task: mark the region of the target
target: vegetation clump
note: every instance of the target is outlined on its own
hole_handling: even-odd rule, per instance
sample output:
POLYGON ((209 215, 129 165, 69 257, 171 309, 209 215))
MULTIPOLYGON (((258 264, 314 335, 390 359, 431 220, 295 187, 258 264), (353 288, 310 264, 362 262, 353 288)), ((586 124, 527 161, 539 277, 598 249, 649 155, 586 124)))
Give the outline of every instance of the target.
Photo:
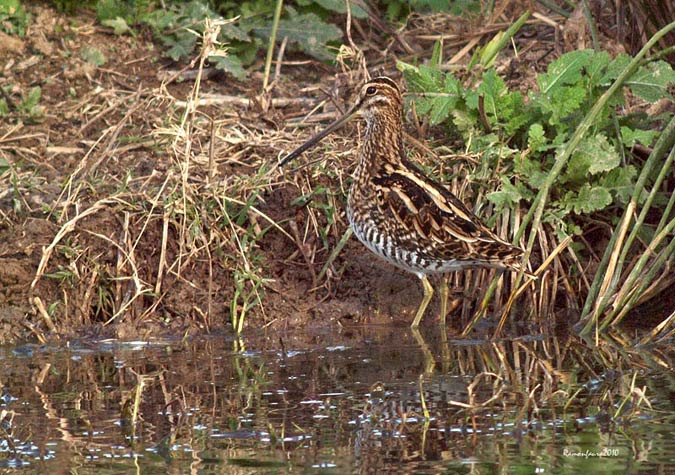
MULTIPOLYGON (((171 2, 106 0, 82 6, 63 0, 54 3, 65 14, 53 21, 39 8, 30 9, 16 0, 0 3, 2 31, 19 38, 39 21, 45 32, 44 41, 24 35, 37 60, 23 61, 17 49, 0 84, 0 115, 5 121, 0 138, 0 178, 7 191, 0 195, 3 239, 18 246, 0 255, 23 255, 31 264, 30 274, 7 265, 0 278, 14 289, 7 300, 32 317, 27 328, 41 339, 79 324, 153 321, 170 327, 186 320, 209 330, 226 322, 240 333, 246 321, 285 325, 318 312, 337 319, 351 319, 376 306, 397 314, 411 298, 359 260, 361 249, 351 242, 343 212, 354 141, 334 138, 326 149, 314 151, 302 173, 266 174, 273 162, 308 136, 307 125, 334 118, 354 87, 376 68, 391 74, 398 69, 407 88, 409 149, 500 234, 523 246, 538 280, 522 283, 519 275, 506 284, 489 271, 471 271, 453 276, 455 287, 463 289, 457 314, 466 335, 487 313, 499 315, 502 323, 522 309, 528 323, 547 326, 546 317, 566 308, 580 314, 583 333, 615 327, 629 312, 673 285, 670 269, 675 261, 672 164, 675 135, 672 110, 674 75, 667 51, 656 50, 675 28, 672 23, 653 33, 637 52, 614 54, 599 47, 558 54, 555 34, 572 13, 539 7, 535 13, 480 9, 477 2, 390 2, 375 13, 357 2, 306 0, 294 2, 171 2), (31 245, 18 239, 30 219, 42 224, 31 245), (519 65, 520 55, 539 46, 530 72, 519 65), (32 68, 37 64, 49 69, 34 77, 32 68), (50 64, 48 51, 58 59, 58 68, 50 64), (325 71, 341 71, 328 79, 325 71), (399 300, 380 297, 401 294, 399 300)), ((647 339, 672 335, 674 314, 657 321, 647 339)), ((590 17, 581 33, 598 38, 597 23, 590 17)))

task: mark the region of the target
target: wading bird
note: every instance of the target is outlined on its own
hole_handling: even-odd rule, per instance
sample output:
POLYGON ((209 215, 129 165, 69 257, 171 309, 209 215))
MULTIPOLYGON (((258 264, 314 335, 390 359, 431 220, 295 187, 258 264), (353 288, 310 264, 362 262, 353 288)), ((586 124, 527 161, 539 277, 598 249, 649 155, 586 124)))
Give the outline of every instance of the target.
MULTIPOLYGON (((355 103, 343 116, 278 162, 279 167, 296 158, 357 115, 365 119, 366 129, 347 203, 347 216, 355 235, 371 251, 387 261, 418 276, 423 285, 424 295, 411 325, 414 329, 418 326, 433 295, 433 288, 428 279, 428 274, 441 274, 472 267, 488 267, 513 270, 520 269, 520 257, 524 251, 501 239, 491 231, 455 196, 443 186, 427 176, 416 166, 407 159, 403 145, 402 113, 403 105, 401 93, 396 83, 388 77, 377 77, 366 82, 361 88, 355 103)), ((441 324, 445 324, 448 290, 445 281, 441 289, 441 324)))

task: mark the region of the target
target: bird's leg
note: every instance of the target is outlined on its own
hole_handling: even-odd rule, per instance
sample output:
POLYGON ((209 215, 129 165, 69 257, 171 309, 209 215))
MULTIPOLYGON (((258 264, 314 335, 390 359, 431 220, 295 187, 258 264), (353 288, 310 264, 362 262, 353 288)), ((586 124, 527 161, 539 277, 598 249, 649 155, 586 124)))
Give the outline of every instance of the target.
POLYGON ((430 301, 433 295, 433 288, 428 279, 426 275, 420 273, 420 277, 423 287, 424 291, 424 295, 411 326, 413 328, 417 328, 430 301))
POLYGON ((426 342, 420 332, 418 328, 412 326, 411 330, 413 337, 416 341, 420 347, 423 353, 425 362, 425 368, 424 375, 431 375, 435 368, 436 363, 432 353, 429 348, 426 342))
POLYGON ((449 274, 444 274, 441 281, 440 296, 440 324, 444 329, 446 325, 446 317, 448 310, 449 283, 449 274))

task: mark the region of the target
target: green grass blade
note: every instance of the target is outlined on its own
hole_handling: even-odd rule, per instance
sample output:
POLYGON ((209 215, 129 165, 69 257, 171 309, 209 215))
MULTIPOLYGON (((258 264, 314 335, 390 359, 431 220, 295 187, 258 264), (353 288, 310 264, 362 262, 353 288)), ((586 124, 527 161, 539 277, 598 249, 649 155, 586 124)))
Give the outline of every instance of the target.
POLYGON ((266 56, 264 76, 263 80, 262 93, 265 93, 268 85, 273 55, 279 24, 281 13, 283 6, 283 0, 277 0, 274 14, 272 27, 266 56))
POLYGON ((582 312, 582 319, 588 319, 581 333, 586 335, 597 322, 599 315, 608 307, 610 298, 619 282, 626 256, 642 225, 660 185, 672 164, 672 155, 666 160, 656 181, 633 227, 631 232, 625 240, 620 236, 624 235, 620 230, 629 227, 641 193, 655 166, 662 161, 665 154, 675 143, 675 117, 673 117, 661 135, 648 159, 645 163, 638 179, 630 201, 624 214, 609 242, 597 271, 582 312), (621 249, 620 255, 616 263, 612 263, 611 257, 617 253, 621 249))

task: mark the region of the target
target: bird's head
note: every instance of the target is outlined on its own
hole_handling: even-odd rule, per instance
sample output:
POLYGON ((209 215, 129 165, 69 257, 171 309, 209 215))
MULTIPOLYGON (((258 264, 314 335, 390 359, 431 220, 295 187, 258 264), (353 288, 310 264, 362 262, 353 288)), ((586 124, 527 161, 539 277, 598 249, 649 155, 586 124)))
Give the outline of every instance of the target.
POLYGON ((370 80, 361 87, 358 97, 352 109, 349 111, 362 116, 367 120, 371 120, 382 115, 392 115, 395 120, 399 121, 402 108, 402 98, 401 93, 396 83, 391 79, 387 77, 378 77, 370 80))
POLYGON ((379 118, 389 117, 391 123, 399 123, 402 109, 402 96, 397 84, 390 78, 382 76, 367 81, 360 89, 354 105, 342 116, 322 131, 311 138, 279 162, 276 166, 282 166, 294 159, 315 145, 324 138, 337 130, 353 118, 360 115, 370 124, 379 118))

